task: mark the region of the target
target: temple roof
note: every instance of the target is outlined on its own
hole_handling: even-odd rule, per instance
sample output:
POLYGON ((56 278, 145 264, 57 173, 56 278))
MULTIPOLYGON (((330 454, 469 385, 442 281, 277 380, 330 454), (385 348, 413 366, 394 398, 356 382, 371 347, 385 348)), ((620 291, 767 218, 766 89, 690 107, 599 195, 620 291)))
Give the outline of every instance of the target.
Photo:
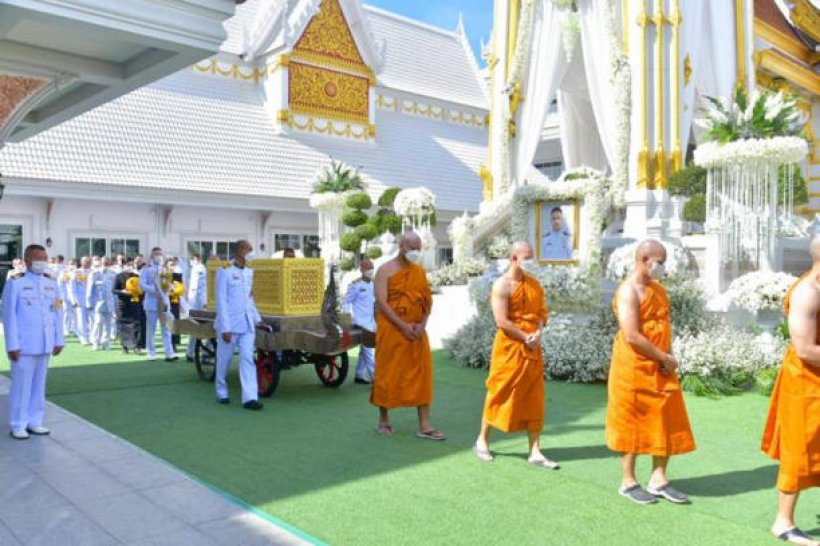
MULTIPOLYGON (((481 199, 480 162, 486 158, 486 132, 481 129, 385 110, 377 111, 378 134, 374 145, 317 135, 283 135, 274 133, 273 112, 266 108, 258 87, 238 79, 218 77, 187 69, 145 88, 141 88, 19 144, 8 144, 0 153, 0 169, 13 185, 13 177, 97 184, 102 188, 115 186, 253 196, 307 198, 316 172, 332 158, 363 168, 364 177, 374 195, 389 186, 428 186, 437 196, 439 209, 456 211, 475 210, 481 199)), ((380 17, 373 28, 399 24, 380 17)))

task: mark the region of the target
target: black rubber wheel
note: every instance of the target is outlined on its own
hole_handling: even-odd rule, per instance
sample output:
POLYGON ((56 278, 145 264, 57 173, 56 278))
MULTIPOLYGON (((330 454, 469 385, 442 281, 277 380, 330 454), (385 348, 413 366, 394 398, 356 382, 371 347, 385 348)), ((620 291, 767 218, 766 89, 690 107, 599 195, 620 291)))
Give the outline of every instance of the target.
POLYGON ((342 385, 347 377, 349 365, 349 361, 347 351, 336 355, 324 355, 314 354, 312 357, 317 375, 324 385, 332 388, 336 388, 342 385))
POLYGON ((281 372, 281 365, 275 353, 258 350, 256 359, 258 390, 259 397, 267 398, 273 395, 279 385, 281 372))
POLYGON ((208 340, 204 340, 197 338, 194 353, 194 360, 197 371, 200 378, 205 381, 213 382, 215 377, 216 359, 216 339, 212 338, 208 340))

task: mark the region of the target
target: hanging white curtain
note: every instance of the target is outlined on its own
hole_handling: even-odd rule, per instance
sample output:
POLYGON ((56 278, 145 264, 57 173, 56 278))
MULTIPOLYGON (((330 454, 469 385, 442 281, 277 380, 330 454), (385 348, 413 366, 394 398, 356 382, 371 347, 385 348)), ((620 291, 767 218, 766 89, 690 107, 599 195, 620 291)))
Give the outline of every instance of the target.
POLYGON ((692 72, 688 86, 685 82, 682 73, 681 78, 684 86, 682 92, 683 110, 681 117, 681 141, 682 153, 686 154, 700 95, 699 84, 702 78, 703 66, 704 62, 708 62, 709 49, 704 45, 710 41, 707 36, 710 28, 710 23, 705 16, 708 11, 707 0, 689 0, 681 3, 683 22, 681 28, 680 67, 684 66, 685 58, 689 57, 692 72))
POLYGON ((584 166, 606 171, 609 163, 598 132, 598 128, 584 67, 584 57, 578 52, 573 58, 560 84, 560 88, 558 92, 561 144, 564 166, 568 169, 584 166))
MULTIPOLYGON (((581 26, 581 48, 583 55, 583 66, 587 84, 587 92, 597 127, 589 128, 600 136, 599 141, 603 148, 610 166, 616 164, 617 144, 618 138, 617 133, 618 113, 612 84, 613 70, 613 55, 619 46, 613 35, 614 14, 612 5, 609 1, 593 0, 584 0, 577 3, 581 26)), ((604 164, 602 170, 608 170, 604 164)), ((587 166, 595 166, 588 162, 587 166)))
POLYGON ((525 177, 532 165, 536 150, 542 137, 542 132, 547 116, 550 103, 556 95, 556 91, 567 67, 566 59, 562 43, 561 22, 561 10, 556 9, 552 2, 541 0, 535 0, 528 67, 523 77, 522 90, 523 101, 516 116, 517 136, 513 142, 510 165, 512 186, 522 185, 525 177))

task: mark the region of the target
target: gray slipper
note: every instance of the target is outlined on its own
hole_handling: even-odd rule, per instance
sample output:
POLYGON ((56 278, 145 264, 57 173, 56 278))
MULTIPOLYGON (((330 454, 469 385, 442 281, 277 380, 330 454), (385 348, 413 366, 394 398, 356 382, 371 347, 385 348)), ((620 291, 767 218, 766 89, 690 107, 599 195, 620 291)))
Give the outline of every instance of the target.
POLYGON ((646 492, 657 497, 661 497, 673 503, 680 504, 686 504, 690 502, 689 497, 685 494, 675 489, 668 483, 662 486, 653 486, 651 483, 647 485, 646 492))
POLYGON ((553 461, 546 458, 528 458, 528 463, 534 466, 545 469, 552 470, 556 470, 560 469, 560 465, 556 462, 553 461))
POLYGON ((623 486, 619 487, 619 494, 636 503, 644 505, 647 504, 653 504, 658 502, 656 497, 645 490, 638 484, 627 487, 623 486))

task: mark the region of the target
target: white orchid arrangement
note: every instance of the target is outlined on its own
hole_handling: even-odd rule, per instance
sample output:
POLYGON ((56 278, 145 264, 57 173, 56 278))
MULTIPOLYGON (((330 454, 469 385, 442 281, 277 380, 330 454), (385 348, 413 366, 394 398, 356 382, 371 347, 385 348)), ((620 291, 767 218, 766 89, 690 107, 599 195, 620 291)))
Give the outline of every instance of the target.
POLYGON ((766 92, 760 93, 755 91, 750 97, 744 88, 738 88, 732 99, 725 97, 706 97, 704 103, 704 115, 696 120, 696 124, 705 130, 701 137, 704 142, 714 142, 725 144, 741 140, 796 136, 800 134, 806 122, 806 118, 797 107, 795 97, 787 97, 781 92, 776 93, 766 92))
MULTIPOLYGON (((619 247, 613 251, 607 262, 606 275, 610 279, 619 281, 625 279, 634 271, 635 253, 640 242, 636 241, 619 247)), ((668 255, 665 264, 667 279, 680 279, 686 277, 690 272, 690 257, 682 246, 666 241, 660 241, 666 249, 668 255)))
POLYGON ((798 280, 795 276, 782 272, 756 271, 744 275, 736 279, 730 284, 726 294, 729 300, 739 307, 753 313, 757 313, 761 311, 777 311, 782 310, 785 296, 790 287, 798 280))
POLYGON ((694 158, 696 165, 706 168, 711 168, 757 164, 762 166, 798 163, 808 155, 808 144, 803 138, 791 136, 742 140, 723 144, 718 142, 709 142, 699 145, 694 152, 694 158))

